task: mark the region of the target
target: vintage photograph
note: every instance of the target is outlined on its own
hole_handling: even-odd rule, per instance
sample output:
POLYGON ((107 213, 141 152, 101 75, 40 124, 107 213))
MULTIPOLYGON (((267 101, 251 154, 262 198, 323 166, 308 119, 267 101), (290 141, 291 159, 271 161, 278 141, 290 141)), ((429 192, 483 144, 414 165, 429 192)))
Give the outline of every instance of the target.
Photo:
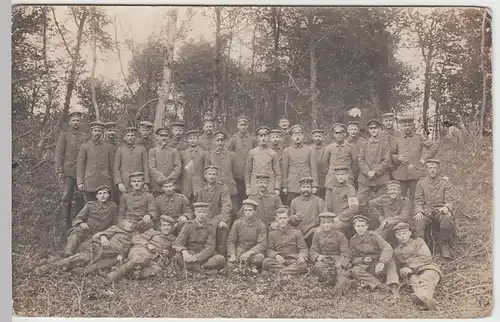
POLYGON ((12 7, 11 53, 12 137, 12 285, 13 309, 15 316, 52 317, 216 318, 379 318, 478 318, 492 315, 493 186, 492 103, 492 11, 482 7, 439 7, 149 6, 19 5, 12 7))

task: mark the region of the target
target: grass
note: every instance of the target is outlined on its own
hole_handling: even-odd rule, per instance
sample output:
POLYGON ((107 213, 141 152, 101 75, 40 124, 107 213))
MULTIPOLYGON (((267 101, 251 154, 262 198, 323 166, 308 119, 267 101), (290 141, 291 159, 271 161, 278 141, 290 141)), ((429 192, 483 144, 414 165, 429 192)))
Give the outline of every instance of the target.
POLYGON ((439 156, 443 162, 443 174, 449 177, 454 186, 458 237, 454 251, 456 259, 448 263, 437 258, 445 277, 437 287, 435 297, 438 302, 438 310, 431 312, 423 310, 414 305, 407 294, 397 299, 366 290, 357 285, 342 299, 334 298, 332 289, 319 284, 311 274, 291 278, 283 277, 270 278, 261 276, 250 278, 239 276, 189 276, 175 270, 171 264, 160 276, 148 281, 124 280, 112 286, 104 286, 105 275, 82 276, 75 273, 58 271, 46 276, 35 276, 33 270, 38 260, 51 252, 59 251, 64 244, 64 222, 57 209, 61 189, 55 181, 51 164, 44 163, 34 169, 35 163, 26 162, 13 177, 13 239, 12 243, 13 281, 13 307, 17 316, 114 317, 148 317, 211 318, 215 317, 250 318, 469 318, 490 316, 492 308, 492 175, 492 146, 490 141, 481 147, 470 143, 463 149, 442 149, 439 156))

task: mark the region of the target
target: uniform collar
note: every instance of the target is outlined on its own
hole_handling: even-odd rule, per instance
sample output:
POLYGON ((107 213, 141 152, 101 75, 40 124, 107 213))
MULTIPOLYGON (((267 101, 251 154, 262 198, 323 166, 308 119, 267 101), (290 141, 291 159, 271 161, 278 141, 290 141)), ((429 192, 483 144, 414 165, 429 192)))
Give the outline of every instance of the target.
POLYGON ((102 139, 98 141, 91 139, 92 142, 96 145, 101 145, 103 143, 102 139))
POLYGON ((170 195, 164 194, 163 195, 165 199, 170 200, 174 199, 176 194, 175 191, 174 193, 170 195))
POLYGON ((246 138, 250 135, 249 134, 248 132, 242 133, 243 132, 239 132, 237 133, 238 137, 242 138, 246 138))
POLYGON ((340 147, 344 147, 346 144, 346 140, 343 141, 343 142, 339 144, 340 143, 334 142, 335 146, 340 147))
POLYGON ((358 238, 359 242, 364 243, 369 243, 370 240, 369 233, 367 230, 363 236, 358 235, 358 238))
POLYGON ((220 150, 222 151, 216 151, 215 149, 211 151, 213 151, 213 152, 219 155, 222 154, 226 154, 227 150, 225 149, 220 150))
POLYGON ((318 150, 324 148, 324 142, 322 142, 321 145, 317 145, 315 144, 313 145, 316 150, 318 150))
POLYGON ((275 146, 273 145, 270 147, 274 150, 281 150, 282 148, 280 144, 279 143, 275 146))
POLYGON ((350 135, 347 139, 348 142, 356 142, 360 139, 358 138, 360 137, 352 138, 350 135))
POLYGON ((288 235, 290 232, 291 228, 292 227, 288 224, 285 230, 282 230, 278 227, 277 229, 283 237, 283 235, 288 235))
POLYGON ((301 195, 301 200, 306 201, 308 201, 312 199, 312 194, 308 197, 304 196, 306 195, 301 195))
POLYGON ((370 137, 370 139, 369 139, 371 143, 375 143, 380 141, 380 136, 376 136, 378 137, 373 138, 375 137, 370 137))
POLYGON ((143 194, 144 192, 145 191, 141 189, 137 191, 133 190, 132 193, 134 196, 139 195, 139 196, 143 194))
POLYGON ((267 198, 269 195, 269 191, 264 192, 266 193, 261 194, 260 190, 259 192, 258 190, 257 195, 260 199, 265 198, 267 198))
POLYGON ((188 149, 190 151, 196 152, 200 149, 199 148, 198 146, 193 147, 189 146, 188 149))
POLYGON ((250 218, 245 217, 244 219, 246 223, 250 226, 252 226, 257 222, 257 218, 255 216, 255 215, 250 218))
POLYGON ((125 145, 130 149, 135 148, 136 144, 135 142, 131 144, 125 143, 125 145))
POLYGON ((413 137, 415 133, 413 131, 412 133, 408 135, 408 134, 405 133, 404 136, 405 138, 409 137, 413 137))

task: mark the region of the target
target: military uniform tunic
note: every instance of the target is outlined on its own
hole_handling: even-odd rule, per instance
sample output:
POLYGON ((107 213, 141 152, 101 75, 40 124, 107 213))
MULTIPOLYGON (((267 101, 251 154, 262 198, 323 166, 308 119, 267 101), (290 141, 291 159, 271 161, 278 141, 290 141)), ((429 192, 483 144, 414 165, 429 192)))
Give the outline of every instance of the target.
POLYGON ((306 261, 298 265, 297 260, 300 257, 307 259, 308 255, 308 250, 302 232, 289 226, 283 231, 279 229, 269 231, 268 236, 268 241, 267 258, 263 260, 262 267, 263 271, 275 270, 279 270, 284 273, 291 274, 299 274, 307 272, 307 266, 306 261), (279 264, 276 260, 276 255, 281 255, 285 260, 284 264, 279 264))
POLYGON ((188 198, 193 198, 200 189, 203 182, 203 176, 204 178, 203 170, 205 166, 205 157, 207 152, 203 150, 198 146, 194 147, 190 147, 180 152, 180 156, 182 165, 181 180, 181 193, 188 198))
POLYGON ((331 189, 337 182, 333 168, 336 166, 347 166, 349 169, 349 183, 354 185, 354 173, 358 172, 357 165, 357 152, 355 146, 352 145, 345 141, 341 145, 335 142, 327 146, 325 150, 324 156, 323 163, 328 166, 328 171, 325 183, 326 189, 331 189))
POLYGON ((137 229, 142 232, 154 226, 153 222, 156 216, 156 207, 154 198, 152 194, 148 192, 140 190, 142 191, 132 191, 125 193, 127 194, 122 195, 119 207, 119 214, 120 218, 124 218, 127 213, 132 213, 136 214, 138 223, 137 229), (147 215, 151 216, 151 223, 147 224, 142 221, 143 217, 147 215))
POLYGON ((177 219, 182 216, 184 216, 188 219, 194 219, 194 215, 190 207, 189 201, 183 194, 173 193, 171 196, 164 194, 160 196, 155 199, 156 211, 156 218, 160 219, 160 216, 165 215, 169 216, 175 219, 177 219))
POLYGON ((232 136, 228 143, 227 150, 234 152, 235 156, 235 165, 234 178, 244 180, 245 176, 245 166, 249 151, 254 148, 258 146, 256 138, 248 133, 243 133, 239 132, 232 136))
POLYGON ((148 157, 146 150, 142 145, 133 145, 123 144, 116 150, 114 161, 114 183, 116 184, 123 183, 129 192, 131 189, 129 175, 135 172, 144 172, 144 183, 149 184, 150 180, 148 157))
POLYGON ((313 177, 313 187, 318 187, 318 179, 316 159, 316 155, 307 145, 302 145, 299 147, 292 145, 283 150, 283 171, 282 175, 283 181, 283 188, 287 188, 289 193, 300 193, 300 187, 299 180, 305 177, 313 177))
POLYGON ((154 139, 150 138, 148 138, 146 139, 142 137, 136 140, 137 144, 143 146, 146 150, 148 153, 154 146, 155 148, 156 143, 154 139))
POLYGON ((161 186, 166 179, 169 180, 177 181, 181 173, 181 160, 178 151, 174 148, 167 146, 164 147, 156 146, 149 151, 149 165, 153 191, 158 193, 162 193, 161 186))
POLYGON ((238 259, 243 253, 247 252, 251 253, 249 260, 253 265, 261 265, 262 261, 263 261, 267 246, 267 225, 257 218, 254 217, 250 219, 244 217, 235 221, 231 228, 227 241, 228 256, 235 255, 238 259))
POLYGON ((111 152, 111 147, 109 144, 102 141, 97 141, 91 140, 88 142, 83 144, 80 149, 78 156, 77 169, 77 185, 83 184, 85 192, 95 192, 98 187, 103 185, 112 186, 112 164, 113 162, 111 152))
MULTIPOLYGON (((273 192, 267 192, 263 194, 259 192, 256 194, 252 194, 247 198, 258 203, 256 210, 256 217, 266 224, 266 226, 276 221, 276 217, 277 209, 283 205, 281 199, 277 193, 273 192)), ((238 215, 240 218, 243 214, 243 207, 239 209, 238 215)))
POLYGON ((316 166, 318 177, 318 188, 320 189, 325 188, 325 184, 326 178, 328 171, 328 167, 326 163, 325 162, 324 156, 326 148, 327 147, 323 144, 320 146, 313 144, 310 148, 314 151, 315 155, 316 162, 316 166))
POLYGON ((314 228, 318 227, 319 223, 319 214, 323 211, 325 204, 323 200, 317 196, 313 195, 306 197, 302 195, 294 199, 293 198, 290 208, 290 212, 292 216, 290 219, 290 224, 297 227, 302 233, 306 240, 310 235, 314 233, 314 228), (295 216, 299 212, 302 216, 302 220, 298 220, 295 216))
POLYGON ((179 153, 182 151, 186 150, 189 146, 189 145, 185 140, 184 138, 177 139, 174 137, 172 137, 172 139, 168 141, 167 145, 176 149, 179 153))
POLYGON ((388 224, 385 229, 392 231, 392 227, 399 222, 405 222, 410 223, 411 219, 410 212, 412 207, 411 202, 407 197, 401 196, 396 199, 392 199, 386 194, 379 197, 373 199, 369 201, 369 205, 370 213, 372 216, 372 220, 376 219, 380 223, 380 219, 386 220, 388 224))
POLYGON ((357 202, 354 202, 356 197, 356 192, 353 186, 346 183, 340 184, 336 183, 332 189, 328 190, 326 194, 324 212, 332 212, 337 214, 339 220, 336 224, 336 228, 343 232, 346 235, 350 234, 350 229, 352 228, 351 221, 354 215, 358 213, 359 208, 357 202))
POLYGON ((214 165, 219 168, 218 175, 217 179, 218 183, 225 184, 231 197, 236 195, 237 193, 236 183, 234 179, 234 174, 236 171, 236 162, 235 155, 232 151, 224 150, 219 152, 214 150, 210 150, 205 157, 205 165, 214 165))
POLYGON ((266 174, 270 176, 268 190, 273 191, 282 187, 282 179, 279 159, 276 152, 269 148, 256 147, 250 151, 247 159, 245 179, 246 189, 251 189, 251 194, 255 194, 258 189, 256 183, 256 176, 260 174, 266 174))
POLYGON ((214 137, 212 136, 209 137, 206 133, 204 133, 199 137, 198 141, 198 145, 207 152, 212 150, 214 146, 214 137))
POLYGON ((89 140, 89 134, 79 130, 66 130, 60 134, 56 145, 54 162, 55 164, 55 173, 57 174, 62 173, 66 177, 70 177, 76 179, 78 154, 82 145, 89 140))
POLYGON ((72 224, 73 228, 70 229, 69 234, 70 236, 75 234, 81 239, 95 233, 106 229, 115 224, 116 224, 118 216, 118 207, 113 201, 107 201, 103 203, 96 201, 89 201, 73 220, 72 224), (89 230, 84 230, 78 226, 82 223, 86 223, 89 227, 89 230))

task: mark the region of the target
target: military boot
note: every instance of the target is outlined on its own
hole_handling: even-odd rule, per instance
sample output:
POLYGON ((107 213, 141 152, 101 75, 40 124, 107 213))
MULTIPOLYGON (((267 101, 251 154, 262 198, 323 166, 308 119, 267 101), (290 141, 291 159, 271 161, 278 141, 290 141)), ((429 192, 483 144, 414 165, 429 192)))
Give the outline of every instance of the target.
POLYGON ((72 226, 72 221, 73 217, 71 211, 72 206, 71 202, 62 202, 61 204, 63 217, 65 218, 66 225, 67 229, 70 229, 72 226))
POLYGON ((35 274, 37 275, 41 275, 47 273, 54 267, 52 267, 48 264, 45 264, 35 268, 35 274))
POLYGON ((69 257, 74 254, 78 246, 78 242, 79 242, 78 236, 74 235, 68 237, 66 245, 61 255, 61 257, 65 258, 69 257))
POLYGON ((449 246, 449 237, 451 234, 451 230, 441 228, 439 232, 439 241, 441 256, 446 259, 451 259, 453 258, 451 250, 449 246))
POLYGON ((122 278, 126 275, 131 273, 134 269, 135 265, 135 262, 129 260, 127 262, 108 274, 107 277, 108 282, 116 282, 122 278))

